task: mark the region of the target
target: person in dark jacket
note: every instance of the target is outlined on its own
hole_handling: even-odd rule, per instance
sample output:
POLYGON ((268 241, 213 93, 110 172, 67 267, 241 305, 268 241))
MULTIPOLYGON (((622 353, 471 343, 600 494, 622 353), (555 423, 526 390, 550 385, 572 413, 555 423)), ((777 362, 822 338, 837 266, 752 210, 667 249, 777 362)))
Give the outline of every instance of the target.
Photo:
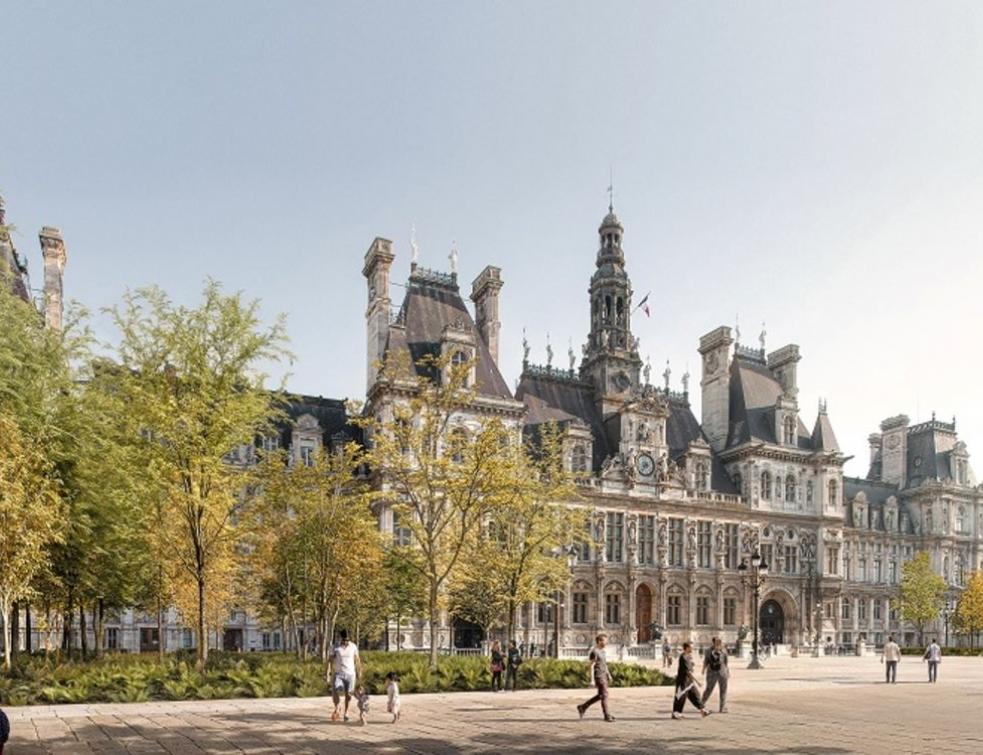
POLYGON ((10 724, 8 718, 2 709, 0 709, 0 755, 3 754, 5 744, 8 740, 10 731, 10 724))
POLYGON ((683 642, 682 652, 678 660, 678 667, 672 716, 673 720, 684 718, 683 710, 687 697, 693 706, 700 710, 703 717, 708 716, 709 712, 705 707, 699 692, 700 688, 696 678, 692 646, 690 642, 683 642))
POLYGON ((516 643, 513 639, 509 644, 507 655, 507 660, 505 689, 508 690, 511 681, 511 689, 514 693, 516 689, 518 669, 522 662, 522 656, 516 643))
POLYGON ((491 680, 492 692, 502 691, 502 674, 505 664, 505 657, 502 652, 500 642, 497 640, 492 643, 491 650, 490 667, 492 682, 491 680))

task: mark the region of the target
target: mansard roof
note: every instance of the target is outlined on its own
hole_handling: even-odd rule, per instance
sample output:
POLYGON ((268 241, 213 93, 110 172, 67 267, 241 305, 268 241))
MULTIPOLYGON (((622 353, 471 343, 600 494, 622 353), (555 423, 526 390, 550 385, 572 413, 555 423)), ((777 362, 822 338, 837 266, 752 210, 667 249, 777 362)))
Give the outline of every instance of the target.
POLYGON ((955 478, 955 471, 950 463, 951 450, 954 443, 955 427, 951 424, 934 420, 910 427, 907 431, 907 461, 906 480, 911 488, 926 480, 938 481, 955 478))
MULTIPOLYGON (((780 442, 775 433, 775 406, 783 392, 781 384, 766 364, 762 351, 738 346, 731 364, 729 388, 729 405, 730 423, 727 447, 731 448, 750 441, 758 441, 773 444, 780 442)), ((840 451, 831 424, 825 414, 821 414, 816 426, 821 430, 818 439, 815 433, 810 434, 800 417, 797 421, 797 447, 804 450, 840 451), (824 427, 819 428, 820 421, 824 427)))
POLYGON ((387 347, 389 354, 398 357, 401 353, 407 356, 417 374, 423 374, 423 370, 416 363, 427 355, 440 354, 442 333, 448 327, 466 330, 473 335, 478 353, 475 369, 476 388, 479 395, 512 399, 512 394, 493 359, 462 298, 458 287, 456 274, 444 274, 418 268, 410 276, 405 296, 396 322, 390 326, 387 347))
POLYGON ((821 410, 818 415, 812 435, 812 447, 818 451, 833 452, 838 453, 840 449, 832 427, 831 423, 825 410, 821 410))
POLYGON ((561 424, 578 419, 590 429, 593 437, 593 469, 599 469, 604 460, 610 455, 602 419, 595 403, 592 385, 566 375, 558 370, 552 373, 547 370, 526 368, 522 374, 516 393, 516 399, 523 401, 527 408, 526 425, 535 425, 551 421, 561 424))
POLYGON ((899 490, 897 485, 888 483, 844 476, 843 479, 845 499, 851 502, 859 493, 863 492, 868 502, 874 505, 883 505, 889 497, 898 495, 899 490))
MULTIPOLYGON (((686 399, 670 398, 670 410, 666 430, 666 438, 671 458, 676 459, 683 455, 693 441, 701 440, 709 446, 709 442, 686 399)), ((716 453, 711 451, 711 488, 715 491, 732 494, 740 493, 716 453)))
POLYGON ((344 442, 352 440, 362 442, 361 429, 350 424, 345 400, 294 394, 287 394, 283 408, 288 419, 279 426, 281 445, 285 447, 289 446, 295 422, 304 415, 310 415, 316 419, 322 430, 323 441, 327 446, 334 440, 344 442))

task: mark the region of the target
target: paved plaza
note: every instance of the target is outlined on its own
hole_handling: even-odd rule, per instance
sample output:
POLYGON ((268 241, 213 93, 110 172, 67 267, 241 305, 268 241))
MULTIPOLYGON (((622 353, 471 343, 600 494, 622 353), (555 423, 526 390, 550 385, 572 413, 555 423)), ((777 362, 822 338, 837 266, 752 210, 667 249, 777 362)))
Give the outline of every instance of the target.
POLYGON ((8 755, 40 755, 44 753, 327 753, 338 755, 381 753, 669 753, 699 752, 739 755, 758 753, 814 753, 818 755, 849 753, 983 753, 983 658, 948 658, 942 663, 938 685, 927 685, 925 666, 916 656, 902 661, 898 685, 883 685, 883 667, 876 658, 774 658, 763 671, 749 671, 735 659, 728 714, 674 721, 669 718, 672 688, 613 689, 611 705, 617 723, 603 723, 597 705, 579 722, 574 706, 589 695, 588 690, 403 695, 403 720, 393 726, 384 712, 385 698, 373 698, 373 713, 367 726, 329 722, 330 701, 324 698, 158 703, 39 706, 7 709, 14 727, 8 755))

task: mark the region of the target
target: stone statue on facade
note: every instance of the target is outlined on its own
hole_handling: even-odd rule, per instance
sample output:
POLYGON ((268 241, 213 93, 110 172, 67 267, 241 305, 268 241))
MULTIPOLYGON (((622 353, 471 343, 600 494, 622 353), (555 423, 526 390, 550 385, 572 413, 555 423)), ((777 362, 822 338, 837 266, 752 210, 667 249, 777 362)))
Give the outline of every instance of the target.
POLYGON ((572 374, 575 370, 576 356, 572 347, 572 341, 568 345, 568 351, 569 369, 572 374))
POLYGON ((554 354, 553 349, 551 345, 550 339, 549 332, 547 332, 546 337, 546 347, 547 363, 547 367, 551 367, 554 354))
POLYGON ((527 340, 525 327, 523 327, 523 336, 522 340, 523 354, 523 363, 527 365, 528 361, 530 352, 530 347, 527 340))
POLYGON ((415 265, 419 259, 419 247, 416 240, 415 233, 415 224, 411 226, 411 233, 410 244, 412 252, 411 262, 415 265))
POLYGON ((634 548, 637 544, 637 515, 630 515, 628 520, 627 535, 627 541, 629 548, 634 548))
POLYGON ((651 364, 649 359, 647 356, 645 365, 642 371, 643 373, 645 385, 647 386, 650 384, 651 368, 651 364))
POLYGON ((660 547, 665 547, 667 544, 667 526, 666 521, 662 520, 659 525, 658 532, 658 542, 660 547))
POLYGON ((458 272, 459 252, 456 245, 456 242, 452 242, 452 247, 449 256, 448 256, 450 264, 450 270, 452 274, 456 274, 458 272))

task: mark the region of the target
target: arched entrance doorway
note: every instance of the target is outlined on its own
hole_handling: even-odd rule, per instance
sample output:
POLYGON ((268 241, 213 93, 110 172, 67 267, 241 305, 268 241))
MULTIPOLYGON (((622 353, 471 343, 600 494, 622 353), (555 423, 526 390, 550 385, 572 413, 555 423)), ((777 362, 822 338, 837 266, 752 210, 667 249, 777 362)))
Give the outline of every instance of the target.
POLYGON ((768 599, 760 608, 759 624, 760 642, 765 645, 778 644, 784 644, 785 619, 783 607, 775 599, 768 599))
POLYGON ((645 584, 640 584, 636 591, 636 624, 638 631, 638 642, 643 643, 651 641, 652 637, 651 633, 652 615, 652 593, 650 588, 645 584))
POLYGON ((453 647, 460 649, 465 649, 480 648, 481 644, 484 639, 484 630, 477 624, 459 618, 455 618, 452 625, 453 637, 453 647))

